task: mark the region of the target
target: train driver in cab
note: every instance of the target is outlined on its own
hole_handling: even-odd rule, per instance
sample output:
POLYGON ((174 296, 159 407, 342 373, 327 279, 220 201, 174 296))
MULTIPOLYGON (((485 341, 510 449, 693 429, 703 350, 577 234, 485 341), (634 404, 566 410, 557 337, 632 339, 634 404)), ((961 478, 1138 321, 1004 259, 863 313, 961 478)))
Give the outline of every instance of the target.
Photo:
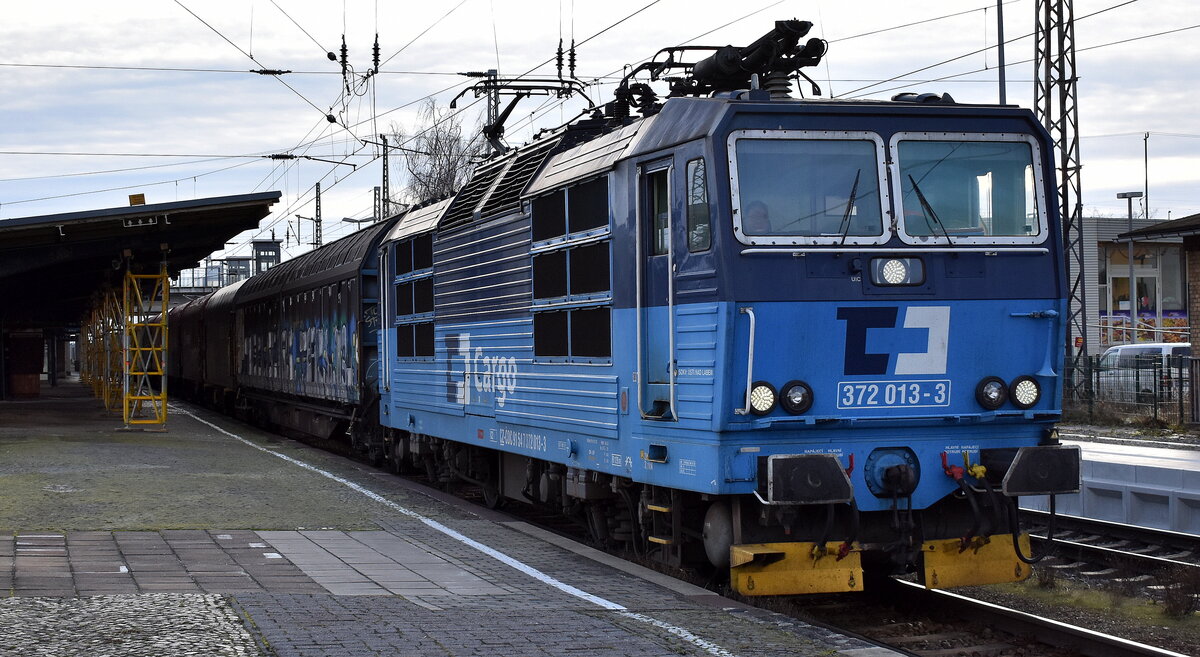
POLYGON ((750 235, 762 235, 771 233, 772 229, 767 206, 761 201, 753 201, 746 206, 743 221, 743 233, 750 235))

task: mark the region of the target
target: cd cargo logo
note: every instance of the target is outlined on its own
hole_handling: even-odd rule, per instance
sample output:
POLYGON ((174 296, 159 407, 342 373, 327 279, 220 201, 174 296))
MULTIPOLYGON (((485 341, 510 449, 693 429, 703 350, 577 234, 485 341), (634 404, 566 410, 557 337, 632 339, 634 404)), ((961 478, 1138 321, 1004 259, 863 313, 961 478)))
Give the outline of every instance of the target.
POLYGON ((892 374, 897 375, 942 375, 946 374, 950 317, 950 306, 914 306, 905 308, 903 324, 897 325, 900 307, 838 307, 836 317, 846 323, 844 374, 876 376, 892 374))

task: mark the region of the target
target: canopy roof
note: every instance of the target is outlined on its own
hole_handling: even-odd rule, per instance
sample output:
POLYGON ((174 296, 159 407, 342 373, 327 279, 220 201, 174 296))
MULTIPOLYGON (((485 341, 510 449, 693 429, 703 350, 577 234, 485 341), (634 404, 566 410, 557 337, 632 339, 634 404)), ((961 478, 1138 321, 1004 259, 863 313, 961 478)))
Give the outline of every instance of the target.
POLYGON ((92 299, 108 285, 120 286, 126 263, 134 273, 157 273, 164 261, 172 277, 183 269, 195 267, 212 252, 223 249, 226 241, 244 230, 255 228, 280 198, 280 191, 257 193, 0 220, 0 321, 12 326, 46 327, 77 323, 90 308, 92 299))

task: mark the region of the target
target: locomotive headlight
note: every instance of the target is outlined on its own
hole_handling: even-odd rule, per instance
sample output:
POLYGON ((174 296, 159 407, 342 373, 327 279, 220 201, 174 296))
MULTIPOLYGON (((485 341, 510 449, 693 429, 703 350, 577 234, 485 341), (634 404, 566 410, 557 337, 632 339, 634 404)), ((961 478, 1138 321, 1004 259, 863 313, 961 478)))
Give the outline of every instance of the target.
POLYGON ((872 260, 870 266, 872 283, 879 286, 911 286, 922 285, 925 281, 923 261, 918 258, 877 258, 872 260))
POLYGON ((813 393, 811 387, 807 384, 801 381, 791 381, 783 387, 780 403, 786 411, 792 414, 801 414, 807 412, 811 407, 813 403, 813 393))
POLYGON ((1013 405, 1022 410, 1030 408, 1036 404, 1040 400, 1041 392, 1040 386, 1035 379, 1029 376, 1021 376, 1014 380, 1010 386, 1011 394, 1013 405))
POLYGON ((770 383, 760 381, 753 384, 750 393, 749 405, 751 412, 757 415, 765 415, 771 412, 775 408, 778 398, 776 390, 770 383))
POLYGON ((907 281, 909 274, 908 267, 903 260, 895 259, 885 261, 880 270, 882 277, 885 282, 893 285, 897 285, 907 281))
POLYGON ((978 403, 986 409, 994 411, 1001 407, 1008 398, 1009 394, 1008 388, 1003 380, 997 377, 989 376, 980 381, 976 388, 976 398, 978 403))

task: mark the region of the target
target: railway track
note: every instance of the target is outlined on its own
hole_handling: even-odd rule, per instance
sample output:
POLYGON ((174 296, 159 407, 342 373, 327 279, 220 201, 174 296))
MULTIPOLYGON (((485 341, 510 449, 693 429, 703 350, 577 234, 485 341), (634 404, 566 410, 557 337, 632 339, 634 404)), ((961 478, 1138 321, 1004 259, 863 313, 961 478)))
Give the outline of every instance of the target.
MULTIPOLYGON (((1145 591, 1157 591, 1184 576, 1200 577, 1200 536, 1079 517, 1058 515, 1055 519, 1055 534, 1047 566, 1068 575, 1085 579, 1139 581, 1146 584, 1145 591), (1150 580, 1160 580, 1157 585, 1150 580)), ((1046 549, 1049 515, 1043 512, 1022 510, 1022 516, 1031 526, 1031 538, 1046 549)))
MULTIPOLYGON (((913 582, 889 578, 870 581, 866 593, 779 598, 748 598, 723 590, 726 595, 808 622, 815 622, 840 632, 850 634, 902 654, 923 657, 1189 657, 1183 653, 1174 652, 945 591, 929 590, 913 582)), ((582 527, 530 505, 509 502, 499 512, 585 544, 589 541, 582 527)), ((483 497, 472 485, 451 486, 449 492, 474 504, 484 505, 483 497)), ((688 578, 694 584, 714 589, 714 583, 699 575, 688 578)), ((430 487, 431 482, 423 475, 407 475, 411 481, 430 487)), ((621 558, 638 560, 626 554, 615 554, 621 558)))
MULTIPOLYGON (((703 575, 655 568, 696 585, 717 590, 748 605, 758 606, 861 638, 904 655, 938 657, 1190 657, 1184 653, 1170 651, 946 591, 929 590, 916 583, 893 578, 871 579, 862 593, 771 598, 743 598, 703 575)), ((1200 537, 1060 515, 1056 518, 1054 567, 1080 576, 1149 577, 1172 568, 1192 568, 1200 572, 1200 537)), ((509 502, 495 511, 581 543, 588 544, 587 532, 580 524, 529 504, 509 502)), ((476 486, 433 481, 426 473, 397 474, 414 483, 486 507, 486 501, 476 486)), ((1044 541, 1047 514, 1022 510, 1024 521, 1031 526, 1032 539, 1044 541)), ((362 461, 342 445, 306 440, 310 444, 362 461)), ((657 565, 631 555, 609 552, 615 556, 653 567, 657 565)), ((386 462, 382 468, 396 474, 386 462)))
POLYGON ((847 631, 905 654, 925 657, 992 656, 1187 657, 1181 654, 944 591, 928 590, 915 583, 891 579, 875 583, 874 591, 853 597, 843 596, 837 602, 819 601, 802 607, 804 616, 812 616, 827 625, 847 631))

